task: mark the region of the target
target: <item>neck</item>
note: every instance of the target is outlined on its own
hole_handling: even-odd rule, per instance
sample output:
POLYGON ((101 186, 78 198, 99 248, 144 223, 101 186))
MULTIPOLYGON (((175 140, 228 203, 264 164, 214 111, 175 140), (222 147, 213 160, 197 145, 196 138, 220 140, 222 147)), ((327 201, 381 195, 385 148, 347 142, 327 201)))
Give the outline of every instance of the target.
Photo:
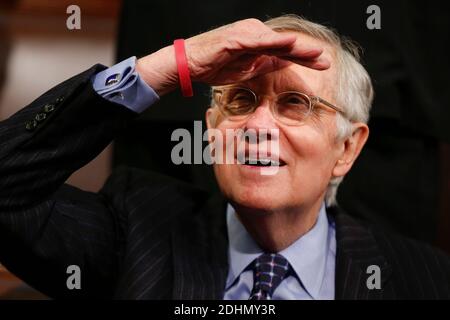
POLYGON ((241 222, 252 237, 263 250, 267 252, 279 252, 288 247, 303 235, 313 228, 317 220, 320 208, 323 200, 321 199, 312 205, 299 208, 292 208, 280 210, 270 211, 243 207, 235 204, 233 205, 241 222))

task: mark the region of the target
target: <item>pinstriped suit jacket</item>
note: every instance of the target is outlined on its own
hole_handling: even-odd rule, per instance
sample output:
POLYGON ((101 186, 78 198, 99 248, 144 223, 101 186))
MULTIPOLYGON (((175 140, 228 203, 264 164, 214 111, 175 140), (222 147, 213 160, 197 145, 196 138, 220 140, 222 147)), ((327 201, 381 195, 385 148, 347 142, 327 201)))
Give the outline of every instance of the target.
MULTIPOLYGON (((39 290, 52 297, 95 297, 141 299, 219 299, 223 297, 228 265, 228 243, 225 219, 225 200, 219 195, 211 195, 192 186, 167 177, 134 169, 121 168, 115 171, 99 193, 89 193, 64 184, 70 174, 100 153, 127 124, 134 114, 126 108, 107 101, 96 94, 89 82, 91 75, 105 67, 97 65, 52 89, 8 119, 0 123, 0 261, 14 273, 39 290), (78 265, 81 270, 81 290, 69 290, 65 284, 68 276, 66 272, 68 265, 78 265)), ((357 221, 332 207, 331 212, 336 220, 337 240, 336 275, 336 299, 450 298, 450 259, 437 250, 414 241, 391 235, 357 221), (381 273, 381 288, 370 290, 367 285, 369 265, 379 265, 381 273)))

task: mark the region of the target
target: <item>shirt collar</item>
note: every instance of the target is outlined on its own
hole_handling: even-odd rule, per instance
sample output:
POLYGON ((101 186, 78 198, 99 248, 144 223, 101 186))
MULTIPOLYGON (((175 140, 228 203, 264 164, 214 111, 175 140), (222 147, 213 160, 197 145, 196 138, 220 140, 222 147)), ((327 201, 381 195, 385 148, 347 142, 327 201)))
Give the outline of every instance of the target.
MULTIPOLYGON (((290 263, 294 271, 306 290, 314 300, 318 297, 324 276, 329 247, 328 238, 329 225, 325 207, 323 203, 319 212, 318 218, 313 228, 285 249, 280 252, 290 263)), ((229 244, 229 256, 230 266, 226 285, 226 289, 228 289, 253 260, 264 252, 253 239, 239 220, 235 211, 229 203, 227 209, 227 225, 229 244)))

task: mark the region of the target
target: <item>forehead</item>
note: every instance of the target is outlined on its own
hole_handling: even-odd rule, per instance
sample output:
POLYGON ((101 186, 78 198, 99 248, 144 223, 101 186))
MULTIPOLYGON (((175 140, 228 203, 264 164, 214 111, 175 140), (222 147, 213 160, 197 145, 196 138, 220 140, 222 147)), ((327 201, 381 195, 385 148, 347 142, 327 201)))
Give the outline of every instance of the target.
POLYGON ((272 92, 276 92, 292 90, 299 91, 309 94, 316 95, 326 98, 330 98, 334 95, 334 91, 336 82, 336 76, 335 49, 329 44, 321 40, 316 39, 308 35, 295 32, 297 38, 296 45, 303 45, 309 47, 315 46, 324 49, 321 58, 325 58, 330 61, 331 65, 329 69, 320 71, 316 70, 294 63, 284 68, 252 79, 241 83, 255 90, 262 90, 272 92))

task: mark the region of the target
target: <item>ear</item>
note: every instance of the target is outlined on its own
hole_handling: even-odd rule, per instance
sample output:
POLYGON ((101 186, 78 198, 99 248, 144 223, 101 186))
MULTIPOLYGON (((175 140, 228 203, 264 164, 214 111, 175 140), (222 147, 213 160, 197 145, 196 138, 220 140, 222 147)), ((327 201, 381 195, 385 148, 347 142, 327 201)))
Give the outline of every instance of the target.
MULTIPOLYGON (((209 129, 215 128, 215 127, 217 123, 217 110, 216 110, 211 107, 210 107, 206 110, 205 117, 206 124, 208 131, 209 134, 212 131, 209 129)), ((212 143, 211 136, 212 135, 208 134, 208 142, 211 143, 212 143)))
POLYGON ((344 176, 352 167, 354 162, 360 153, 362 149, 368 138, 369 133, 369 129, 367 125, 363 123, 354 123, 353 125, 352 134, 348 137, 342 142, 342 148, 340 154, 333 170, 333 177, 339 177, 344 176))
POLYGON ((215 120, 214 118, 216 117, 214 113, 216 112, 210 107, 206 110, 205 114, 205 118, 207 127, 207 129, 209 129, 213 128, 214 120, 215 120))

